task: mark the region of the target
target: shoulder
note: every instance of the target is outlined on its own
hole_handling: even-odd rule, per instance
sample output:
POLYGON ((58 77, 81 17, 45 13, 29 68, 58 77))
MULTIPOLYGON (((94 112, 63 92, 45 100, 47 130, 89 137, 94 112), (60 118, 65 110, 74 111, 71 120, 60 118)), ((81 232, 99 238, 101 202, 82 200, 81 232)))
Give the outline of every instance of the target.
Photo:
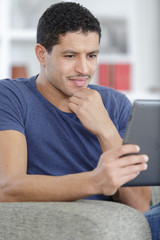
POLYGON ((19 95, 18 82, 16 80, 8 79, 2 79, 4 80, 0 80, 0 91, 1 99, 7 97, 8 99, 10 98, 14 98, 19 95))
POLYGON ((102 97, 105 96, 112 97, 110 96, 114 97, 113 96, 119 97, 125 95, 117 91, 112 88, 107 87, 98 85, 94 85, 90 84, 88 87, 91 89, 97 90, 101 95, 102 97))
POLYGON ((27 108, 27 103, 31 97, 31 92, 29 88, 30 87, 32 78, 27 79, 23 78, 18 78, 16 79, 6 79, 0 80, 0 97, 1 101, 0 103, 1 107, 5 108, 20 109, 26 112, 27 108))
POLYGON ((112 106, 112 110, 114 106, 114 108, 119 108, 121 106, 128 105, 129 109, 131 106, 131 104, 129 100, 126 96, 126 95, 122 93, 111 88, 97 85, 89 85, 88 87, 92 89, 97 90, 100 94, 102 98, 104 105, 108 108, 109 106, 112 106))
POLYGON ((19 98, 23 98, 27 92, 29 88, 34 77, 30 78, 27 79, 25 78, 9 79, 4 79, 0 80, 0 95, 4 97, 6 95, 10 98, 15 98, 15 97, 19 98))
POLYGON ((9 79, 4 79, 0 80, 0 89, 2 89, 2 88, 7 90, 8 88, 8 90, 13 88, 15 91, 15 89, 19 89, 24 87, 30 82, 32 78, 26 79, 28 78, 23 78, 11 79, 7 78, 9 79))
POLYGON ((129 116, 131 111, 132 105, 129 99, 122 93, 115 90, 111 88, 100 86, 94 85, 90 85, 89 87, 96 90, 100 93, 103 103, 111 119, 119 132, 120 135, 123 139, 129 116))

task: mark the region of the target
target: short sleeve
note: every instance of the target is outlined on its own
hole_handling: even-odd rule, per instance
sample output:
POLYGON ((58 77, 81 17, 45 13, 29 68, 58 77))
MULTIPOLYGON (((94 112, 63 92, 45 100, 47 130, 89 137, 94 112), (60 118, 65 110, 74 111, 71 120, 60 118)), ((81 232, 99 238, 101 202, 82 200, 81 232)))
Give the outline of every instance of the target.
POLYGON ((20 93, 14 83, 10 82, 14 80, 1 80, 0 83, 0 130, 16 130, 24 134, 24 117, 23 104, 22 97, 20 93))
POLYGON ((132 105, 128 98, 124 95, 123 96, 123 100, 121 106, 120 104, 119 113, 119 133, 122 138, 124 138, 125 131, 127 126, 130 114, 132 107, 132 105))

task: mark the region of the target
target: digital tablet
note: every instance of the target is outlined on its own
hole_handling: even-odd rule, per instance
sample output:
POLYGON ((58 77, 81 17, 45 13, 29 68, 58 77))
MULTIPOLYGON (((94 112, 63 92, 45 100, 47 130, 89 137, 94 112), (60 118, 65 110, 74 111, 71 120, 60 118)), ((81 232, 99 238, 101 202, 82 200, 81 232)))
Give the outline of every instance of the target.
POLYGON ((136 178, 129 182, 123 186, 156 186, 160 185, 160 100, 135 100, 132 109, 125 133, 123 144, 132 143, 130 144, 135 144, 140 146, 140 154, 146 154, 149 156, 148 167, 147 171, 142 171, 136 178))

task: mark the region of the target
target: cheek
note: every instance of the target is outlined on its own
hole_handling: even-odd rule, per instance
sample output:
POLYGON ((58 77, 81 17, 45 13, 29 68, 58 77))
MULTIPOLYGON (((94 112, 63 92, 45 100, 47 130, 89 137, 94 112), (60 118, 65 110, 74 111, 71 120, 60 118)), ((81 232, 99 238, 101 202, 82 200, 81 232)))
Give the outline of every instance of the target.
POLYGON ((95 61, 95 62, 90 64, 90 71, 93 75, 96 71, 98 66, 97 64, 97 61, 95 61))
POLYGON ((50 62, 48 66, 49 68, 49 72, 54 75, 59 76, 59 77, 66 74, 68 70, 68 68, 67 64, 63 61, 53 61, 55 62, 50 62))
POLYGON ((69 75, 73 73, 74 69, 74 65, 71 61, 69 62, 68 62, 64 60, 65 61, 61 61, 61 64, 58 66, 60 71, 62 72, 60 73, 63 73, 65 75, 69 75))

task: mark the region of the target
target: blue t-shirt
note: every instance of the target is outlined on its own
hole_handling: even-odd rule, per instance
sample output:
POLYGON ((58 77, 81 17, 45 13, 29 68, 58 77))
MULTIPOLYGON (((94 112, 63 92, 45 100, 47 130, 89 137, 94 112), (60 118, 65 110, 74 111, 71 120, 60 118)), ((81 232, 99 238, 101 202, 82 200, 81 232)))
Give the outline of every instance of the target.
MULTIPOLYGON (((15 80, 7 79, 0 81, 0 130, 16 130, 24 134, 27 142, 28 158, 27 173, 29 174, 52 175, 57 176, 93 170, 97 165, 101 152, 101 148, 96 136, 85 129, 75 114, 63 112, 58 109, 44 98, 36 88, 36 76, 29 79, 20 78, 15 80)), ((122 138, 127 124, 131 108, 131 103, 123 94, 109 88, 93 85, 89 85, 89 88, 97 90, 100 94, 110 117, 122 138)), ((107 197, 100 195, 89 197, 92 199, 107 199, 107 197)))

